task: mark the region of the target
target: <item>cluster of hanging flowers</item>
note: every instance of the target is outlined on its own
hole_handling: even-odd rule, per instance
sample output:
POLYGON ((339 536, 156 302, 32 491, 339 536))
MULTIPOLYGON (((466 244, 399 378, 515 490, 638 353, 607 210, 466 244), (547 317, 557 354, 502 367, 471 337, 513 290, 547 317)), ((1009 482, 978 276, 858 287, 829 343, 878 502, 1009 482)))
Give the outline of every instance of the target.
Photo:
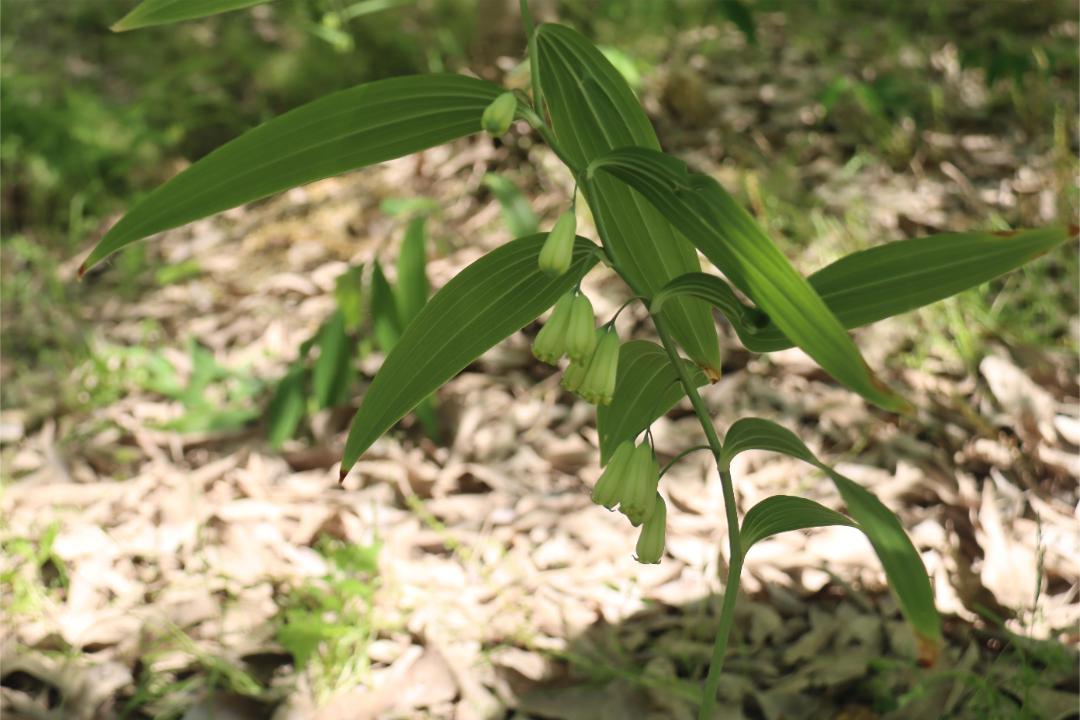
POLYGON ((659 468, 655 453, 648 440, 636 445, 631 441, 624 441, 616 450, 593 490, 592 500, 612 511, 617 506, 634 527, 642 527, 636 549, 637 560, 643 563, 654 564, 659 562, 664 550, 666 523, 666 504, 658 490, 659 468))
MULTIPOLYGON (((532 352, 542 362, 554 365, 567 356, 570 361, 561 380, 562 387, 597 405, 611 404, 615 390, 620 344, 613 320, 596 329, 593 307, 579 287, 563 295, 556 303, 551 316, 534 341, 532 352)), ((642 527, 635 554, 639 562, 654 564, 659 562, 664 550, 666 519, 666 504, 658 492, 659 469, 654 450, 648 440, 639 445, 627 440, 618 447, 592 493, 593 501, 613 511, 617 506, 634 527, 642 527)), ((561 215, 545 241, 538 258, 540 269, 551 274, 564 274, 571 265, 577 219, 572 208, 561 215)))

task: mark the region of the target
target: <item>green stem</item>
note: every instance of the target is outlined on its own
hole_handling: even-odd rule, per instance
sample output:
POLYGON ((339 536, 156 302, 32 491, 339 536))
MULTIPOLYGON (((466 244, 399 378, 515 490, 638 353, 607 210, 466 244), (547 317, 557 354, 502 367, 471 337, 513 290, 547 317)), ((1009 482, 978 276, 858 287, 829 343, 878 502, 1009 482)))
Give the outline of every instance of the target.
POLYGON ((705 685, 704 695, 699 711, 699 720, 710 720, 715 704, 722 669, 733 622, 743 560, 737 514, 734 508, 734 496, 731 476, 729 470, 721 469, 720 475, 725 497, 725 509, 727 514, 729 538, 731 551, 720 617, 715 637, 713 650, 705 685))
POLYGON ((680 452, 669 461, 659 473, 659 478, 661 478, 680 460, 690 454, 702 450, 711 450, 710 445, 698 445, 686 449, 680 452))
POLYGON ((653 319, 660 339, 675 369, 703 429, 718 466, 721 482, 728 529, 730 556, 721 612, 703 696, 699 711, 699 720, 710 720, 715 706, 717 691, 732 625, 742 565, 742 551, 737 510, 731 476, 722 452, 722 444, 713 425, 712 419, 690 376, 677 352, 675 343, 660 315, 654 315, 653 319))
MULTIPOLYGON (((717 464, 721 481, 729 537, 730 557, 718 627, 703 696, 699 710, 699 720, 710 720, 716 701, 716 695, 732 625, 743 560, 739 521, 732 481, 728 465, 723 456, 723 447, 704 402, 697 391, 697 387, 679 356, 676 344, 661 316, 655 312, 652 317, 662 345, 667 353, 706 436, 710 448, 717 464)), ((525 117, 572 173, 581 188, 585 189, 585 197, 588 202, 590 185, 585 177, 566 158, 547 124, 530 108, 525 117)), ((612 263, 613 267, 636 295, 645 295, 612 263)), ((602 241, 607 234, 598 215, 594 214, 602 241)))

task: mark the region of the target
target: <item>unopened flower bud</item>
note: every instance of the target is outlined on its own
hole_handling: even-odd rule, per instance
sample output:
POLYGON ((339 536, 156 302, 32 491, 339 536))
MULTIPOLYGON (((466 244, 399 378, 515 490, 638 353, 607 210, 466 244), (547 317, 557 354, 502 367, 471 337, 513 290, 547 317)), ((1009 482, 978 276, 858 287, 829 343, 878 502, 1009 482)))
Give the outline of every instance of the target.
POLYGON ((507 92, 500 95, 487 106, 482 115, 481 124, 482 129, 494 136, 501 136, 508 131, 513 121, 517 105, 517 100, 513 92, 507 92))
POLYGON ((658 564, 664 552, 666 528, 666 504, 662 497, 657 493, 654 500, 655 508, 650 517, 644 523, 636 547, 636 560, 641 563, 648 564, 658 564))
POLYGON ((616 450, 594 488, 591 496, 593 501, 611 510, 620 502, 626 484, 628 467, 634 453, 634 445, 632 441, 623 441, 616 450))
POLYGON ((598 405, 605 405, 610 404, 613 398, 615 388, 618 362, 620 347, 618 335, 613 326, 609 326, 602 334, 593 353, 588 365, 585 376, 579 389, 581 396, 589 402, 598 405))
POLYGON ((572 292, 567 292, 556 303, 549 319, 537 335, 532 347, 533 355, 543 362, 554 365, 566 352, 566 333, 569 323, 574 296, 572 292))
POLYGON ((597 335, 595 327, 595 320, 592 305, 584 294, 577 292, 574 297, 568 326, 566 332, 566 351, 571 360, 583 364, 589 363, 589 359, 597 345, 597 335))
POLYGON ((564 274, 570 267, 573 255, 576 225, 576 217, 573 210, 568 210, 559 217, 544 243, 540 252, 538 260, 539 266, 542 271, 560 275, 564 274))
POLYGON ((648 520, 654 511, 659 475, 659 467, 649 442, 644 442, 634 449, 626 479, 620 509, 635 527, 648 520))

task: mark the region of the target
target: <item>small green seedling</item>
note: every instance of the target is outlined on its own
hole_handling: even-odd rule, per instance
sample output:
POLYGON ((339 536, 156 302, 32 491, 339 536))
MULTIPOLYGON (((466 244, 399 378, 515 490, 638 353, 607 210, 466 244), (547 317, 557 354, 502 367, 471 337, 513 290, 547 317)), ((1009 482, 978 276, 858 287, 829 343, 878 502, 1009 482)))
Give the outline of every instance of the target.
MULTIPOLYGON (((720 376, 721 354, 712 309, 722 312, 748 351, 768 353, 797 345, 840 383, 889 413, 909 413, 910 404, 880 379, 863 359, 847 330, 927 305, 1011 271, 1078 234, 1075 228, 953 233, 884 244, 840 259, 806 278, 797 271, 752 217, 712 177, 694 172, 682 160, 663 152, 648 118, 621 74, 590 41, 568 27, 549 23, 534 28, 523 0, 532 93, 506 90, 482 79, 446 74, 395 77, 336 92, 264 123, 199 161, 142 200, 110 230, 88 257, 83 270, 136 240, 292 187, 408 154, 484 130, 495 135, 530 126, 562 161, 595 218, 599 241, 575 235, 573 207, 561 216, 552 232, 522 236, 482 256, 445 285, 401 329, 358 409, 342 459, 341 478, 380 435, 491 347, 556 307, 535 345, 536 356, 548 363, 568 357, 562 385, 597 405, 601 463, 607 466, 594 498, 642 528, 636 555, 641 562, 659 562, 663 556, 666 513, 649 426, 683 397, 688 398, 704 430, 722 484, 730 546, 728 575, 711 664, 700 705, 700 718, 712 717, 744 559, 754 542, 783 531, 844 524, 865 532, 880 559, 892 589, 917 638, 922 663, 933 664, 942 640, 941 625, 923 562, 895 515, 866 489, 819 461, 793 433, 770 421, 748 417, 735 422, 722 439, 697 389, 720 376), (729 467, 736 454, 753 449, 783 453, 812 464, 832 480, 846 508, 844 515, 803 497, 767 497, 739 519, 729 467), (600 263, 616 273, 650 314, 660 342, 620 342, 611 318, 598 327, 580 281, 600 263), (699 251, 724 275, 702 272, 699 251)), ((147 0, 129 15, 144 25, 174 20, 180 4, 167 0, 147 0)), ((184 7, 187 18, 251 4, 250 0, 199 0, 184 7)))

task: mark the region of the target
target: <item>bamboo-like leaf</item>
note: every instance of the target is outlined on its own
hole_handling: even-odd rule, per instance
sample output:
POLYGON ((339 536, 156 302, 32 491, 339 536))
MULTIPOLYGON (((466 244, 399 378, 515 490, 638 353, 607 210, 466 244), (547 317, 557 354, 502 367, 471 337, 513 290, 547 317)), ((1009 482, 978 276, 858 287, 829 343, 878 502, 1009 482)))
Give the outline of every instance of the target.
POLYGON ((333 407, 346 399, 353 375, 352 361, 354 354, 354 344, 347 334, 344 314, 340 309, 333 312, 317 333, 317 344, 319 348, 319 355, 312 370, 312 382, 315 398, 319 408, 333 407))
POLYGON ((778 495, 766 498, 747 511, 740 529, 743 556, 758 541, 780 533, 796 530, 837 525, 859 527, 851 519, 816 502, 802 497, 778 495))
POLYGON ((389 353, 397 343, 404 326, 395 293, 385 275, 379 262, 375 261, 372 268, 371 285, 371 307, 373 332, 377 344, 384 353, 389 353))
POLYGON ((111 26, 112 30, 118 32, 194 19, 240 9, 273 1, 271 0, 144 0, 122 18, 111 26))
MULTIPOLYGON (((993 279, 1023 265, 1076 235, 1076 228, 1052 227, 1018 231, 949 233, 893 242, 847 255, 808 277, 809 283, 845 328, 852 329, 930 304, 993 279)), ((745 347, 754 352, 769 352, 790 348, 793 344, 763 312, 740 301, 728 283, 719 277, 703 273, 690 273, 674 279, 652 297, 651 308, 659 310, 670 297, 689 295, 703 299, 719 309, 731 323, 745 347)))
POLYGON ((267 409, 268 428, 267 433, 268 443, 274 448, 279 448, 294 435, 305 410, 304 379, 305 375, 303 366, 298 364, 290 368, 286 375, 279 383, 267 409))
POLYGON ((832 479, 847 507, 847 512, 869 539, 883 565, 891 587, 905 616, 914 628, 920 647, 920 658, 924 663, 932 664, 941 642, 940 619, 934 604, 934 595, 920 555, 906 534, 897 517, 870 492, 818 460, 798 437, 788 430, 772 422, 756 418, 744 418, 734 423, 727 433, 721 460, 726 465, 738 453, 752 449, 767 450, 782 453, 804 461, 820 469, 832 479))
POLYGON ((728 319, 744 346, 754 352, 765 352, 758 338, 759 328, 769 324, 768 316, 759 310, 742 302, 728 282, 718 276, 701 272, 684 274, 672 280, 653 296, 649 309, 659 311, 670 298, 687 295, 693 296, 706 301, 715 307, 728 319))
MULTIPOLYGON (((981 231, 943 234, 892 242, 847 255, 813 274, 807 279, 845 327, 855 328, 930 304, 986 282, 1020 267, 1078 234, 1075 226, 998 232, 981 231)), ((771 322, 755 331, 757 344, 768 351, 789 347, 790 343, 776 325, 771 322)))
POLYGON ((334 293, 337 307, 344 314, 346 329, 350 332, 355 332, 360 328, 365 314, 365 301, 363 283, 363 265, 360 264, 349 268, 336 279, 334 293))
POLYGON ((539 228, 539 222, 528 201, 517 187, 508 179, 498 173, 487 173, 483 180, 484 185, 494 194, 500 206, 505 223, 511 235, 515 237, 519 237, 536 233, 539 228))
MULTIPOLYGON (((620 349, 616 386, 611 404, 597 407, 597 426, 600 444, 600 462, 605 466, 619 444, 634 437, 673 407, 685 395, 677 373, 664 349, 655 343, 641 340, 632 340, 623 344, 620 349)), ((706 385, 707 379, 702 371, 687 361, 687 368, 697 385, 706 385)))
POLYGON ((477 131, 484 108, 502 91, 497 86, 482 80, 456 75, 419 75, 393 78, 365 84, 321 98, 268 121, 215 150, 149 194, 112 227, 87 258, 81 272, 136 240, 289 188, 422 150, 477 131))
POLYGON ((426 271, 426 246, 425 217, 417 216, 409 222, 398 259, 396 292, 397 306, 402 326, 406 326, 419 312, 427 301, 429 289, 426 271))
POLYGON ((428 301, 416 318, 407 326, 368 389, 351 427, 342 462, 343 476, 368 447, 419 402, 497 343, 536 318, 563 294, 575 286, 597 260, 597 248, 583 237, 576 240, 573 262, 569 271, 559 277, 544 273, 538 268, 538 256, 547 234, 539 234, 513 241, 494 250, 463 270, 428 301))
POLYGON ((781 330, 838 380, 881 407, 892 410, 906 409, 907 403, 877 379, 840 323, 809 284, 764 233, 751 216, 710 177, 690 172, 683 161, 656 151, 640 148, 623 148, 593 161, 588 171, 589 181, 608 173, 635 188, 691 240, 734 284, 757 304, 781 330))
MULTIPOLYGON (((531 58, 536 62, 553 129, 567 158, 577 172, 583 172, 589 162, 615 148, 631 145, 659 149, 657 137, 638 101, 624 79, 599 50, 578 33, 563 26, 543 24, 535 32, 535 53, 531 58)), ((586 196, 594 215, 601 236, 617 267, 639 292, 651 295, 674 277, 701 269, 694 248, 652 207, 629 188, 608 177, 598 178, 586 196)), ((664 310, 669 326, 687 353, 714 378, 719 376, 720 356, 715 327, 707 304, 692 298, 678 298, 664 310)))

